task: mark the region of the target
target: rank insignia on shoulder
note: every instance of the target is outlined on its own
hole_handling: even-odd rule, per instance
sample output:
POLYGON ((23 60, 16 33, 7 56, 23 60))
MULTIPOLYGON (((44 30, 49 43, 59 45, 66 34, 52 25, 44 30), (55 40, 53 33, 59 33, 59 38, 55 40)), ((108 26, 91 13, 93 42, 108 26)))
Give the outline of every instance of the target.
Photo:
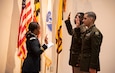
POLYGON ((30 40, 32 40, 36 39, 36 37, 31 37, 30 40))
POLYGON ((87 33, 86 36, 90 36, 90 33, 87 33))
POLYGON ((95 31, 95 35, 99 35, 99 34, 98 30, 96 33, 95 31))

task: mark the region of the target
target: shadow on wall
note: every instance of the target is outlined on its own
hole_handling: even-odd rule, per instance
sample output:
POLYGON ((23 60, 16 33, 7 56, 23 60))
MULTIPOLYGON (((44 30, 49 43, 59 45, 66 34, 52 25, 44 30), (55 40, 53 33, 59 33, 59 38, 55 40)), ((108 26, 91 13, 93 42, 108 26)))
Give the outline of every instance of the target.
POLYGON ((7 59, 6 64, 5 73, 13 73, 13 71, 15 67, 15 57, 16 47, 17 43, 16 45, 17 41, 18 31, 18 27, 19 23, 18 25, 19 21, 19 14, 20 16, 18 5, 18 0, 14 0, 13 3, 13 8, 11 20, 11 24, 9 25, 11 25, 10 30, 9 42, 7 55, 7 59))

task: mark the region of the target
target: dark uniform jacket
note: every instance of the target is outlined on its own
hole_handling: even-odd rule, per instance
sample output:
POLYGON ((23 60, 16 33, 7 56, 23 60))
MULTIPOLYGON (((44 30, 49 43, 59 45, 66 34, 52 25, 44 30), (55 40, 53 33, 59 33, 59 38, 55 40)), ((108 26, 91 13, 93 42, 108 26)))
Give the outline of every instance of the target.
POLYGON ((68 32, 72 37, 71 45, 70 50, 70 54, 69 65, 74 66, 76 66, 76 64, 79 64, 79 57, 81 50, 81 40, 82 42, 81 37, 80 28, 76 28, 72 29, 72 26, 70 20, 66 20, 65 22, 68 32))
MULTIPOLYGON (((41 48, 41 46, 38 39, 37 38, 33 33, 29 33, 26 38, 27 38, 26 44, 27 52, 28 50, 27 55, 27 56, 25 60, 24 61, 22 68, 22 72, 30 73, 39 72, 40 70, 40 59, 41 61, 40 55, 42 54, 43 50, 41 48)), ((42 48, 46 49, 48 47, 44 44, 42 47, 42 48)))
POLYGON ((102 41, 103 36, 101 32, 97 29, 95 25, 92 25, 85 33, 82 39, 82 44, 81 55, 80 64, 80 68, 83 72, 84 71, 88 72, 90 67, 91 68, 98 70, 96 71, 100 71, 100 66, 99 57, 100 49, 102 41))

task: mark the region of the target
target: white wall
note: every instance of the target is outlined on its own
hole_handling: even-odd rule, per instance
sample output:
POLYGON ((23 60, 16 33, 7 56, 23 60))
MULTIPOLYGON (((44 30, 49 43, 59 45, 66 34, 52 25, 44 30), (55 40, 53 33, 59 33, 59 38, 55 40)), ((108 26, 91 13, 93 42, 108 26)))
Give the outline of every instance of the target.
MULTIPOLYGON (((115 61, 114 52, 115 44, 114 46, 115 41, 115 37, 114 39, 115 33, 114 34, 115 28, 115 8, 114 10, 115 4, 115 0, 67 0, 67 10, 64 14, 64 20, 66 19, 70 11, 71 13, 71 20, 74 27, 74 25, 73 20, 76 13, 80 11, 84 12, 89 11, 94 11, 97 15, 96 25, 102 32, 104 37, 103 39, 103 43, 102 43, 100 56, 101 70, 99 73, 115 73, 115 69, 114 71, 115 65, 115 61)), ((17 58, 16 53, 16 46, 18 31, 18 26, 20 13, 21 5, 21 0, 0 0, 0 38, 0 73, 20 73, 20 60, 17 58)), ((63 23, 63 51, 60 53, 59 58, 59 64, 58 73, 72 73, 71 68, 72 67, 68 65, 69 57, 69 50, 71 42, 71 36, 68 35, 64 22, 63 23)), ((53 24, 53 28, 55 27, 56 23, 56 14, 58 13, 55 11, 59 9, 55 9, 58 2, 57 0, 54 0, 53 19, 54 17, 53 24)), ((51 54, 55 54, 51 57, 53 57, 53 63, 52 67, 53 71, 52 73, 55 73, 56 61, 55 47, 53 47, 53 53, 51 54)), ((53 36, 54 34, 55 35, 54 31, 56 29, 53 29, 53 36)), ((54 37, 53 40, 55 43, 55 36, 54 37)), ((43 0, 44 3, 45 0, 43 0)), ((45 10, 45 7, 44 8, 45 10)))
POLYGON ((0 72, 3 73, 4 73, 6 66, 7 54, 9 42, 10 29, 11 25, 12 10, 13 1, 11 0, 6 1, 2 0, 0 0, 0 10, 1 8, 0 13, 0 35, 1 33, 0 38, 0 72))

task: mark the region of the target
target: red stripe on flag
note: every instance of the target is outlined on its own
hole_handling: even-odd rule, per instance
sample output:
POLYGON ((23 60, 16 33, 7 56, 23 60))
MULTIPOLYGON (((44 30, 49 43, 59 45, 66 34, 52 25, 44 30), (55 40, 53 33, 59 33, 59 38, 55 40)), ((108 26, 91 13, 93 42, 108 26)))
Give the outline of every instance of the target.
POLYGON ((25 13, 22 17, 22 22, 26 19, 26 15, 25 13))
POLYGON ((30 6, 31 2, 29 1, 26 5, 26 9, 30 6))
POLYGON ((22 49, 24 56, 26 52, 26 50, 24 46, 25 45, 22 45, 22 49))
POLYGON ((19 43, 19 46, 23 45, 24 40, 26 39, 25 36, 21 39, 20 39, 18 43, 19 43))
POLYGON ((30 19, 28 19, 27 23, 27 27, 28 25, 31 21, 32 19, 32 15, 30 19))

